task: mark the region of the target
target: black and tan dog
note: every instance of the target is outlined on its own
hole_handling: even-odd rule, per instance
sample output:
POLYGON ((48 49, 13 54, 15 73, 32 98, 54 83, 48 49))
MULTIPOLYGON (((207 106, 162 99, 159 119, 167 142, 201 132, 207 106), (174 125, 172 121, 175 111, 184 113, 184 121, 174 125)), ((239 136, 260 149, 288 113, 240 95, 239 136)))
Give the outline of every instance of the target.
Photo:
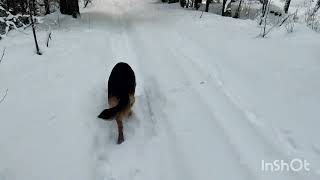
POLYGON ((127 63, 119 62, 121 63, 116 64, 111 73, 108 82, 108 101, 110 108, 102 111, 98 117, 105 120, 112 120, 115 118, 118 128, 118 138, 117 143, 120 144, 124 141, 123 128, 123 124, 122 122, 123 118, 131 114, 132 110, 131 109, 134 103, 135 99, 134 95, 135 93, 136 81, 134 72, 131 68, 127 63))

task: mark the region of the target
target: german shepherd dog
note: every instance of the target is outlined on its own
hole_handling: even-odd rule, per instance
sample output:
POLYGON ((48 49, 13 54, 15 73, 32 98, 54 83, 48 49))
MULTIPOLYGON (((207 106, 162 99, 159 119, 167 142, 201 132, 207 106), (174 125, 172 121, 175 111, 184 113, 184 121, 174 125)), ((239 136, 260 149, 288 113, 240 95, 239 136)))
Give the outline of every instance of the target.
POLYGON ((105 120, 112 120, 115 118, 118 128, 118 138, 117 143, 120 144, 124 141, 123 128, 123 124, 122 122, 123 118, 133 113, 131 109, 134 103, 135 99, 134 95, 135 93, 136 81, 134 72, 131 68, 127 63, 120 62, 116 64, 111 73, 108 82, 108 101, 110 108, 102 111, 98 117, 105 120))

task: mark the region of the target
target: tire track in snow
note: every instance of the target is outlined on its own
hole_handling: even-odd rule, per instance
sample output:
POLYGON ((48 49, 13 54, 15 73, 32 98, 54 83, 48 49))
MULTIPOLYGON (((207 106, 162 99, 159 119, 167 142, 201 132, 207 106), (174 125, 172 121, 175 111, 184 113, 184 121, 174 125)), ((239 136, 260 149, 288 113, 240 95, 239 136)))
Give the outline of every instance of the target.
MULTIPOLYGON (((163 47, 167 47, 165 42, 158 42, 159 44, 164 45, 162 48, 166 50, 160 51, 160 47, 154 46, 153 48, 161 52, 157 52, 160 54, 155 54, 154 56, 161 54, 169 54, 169 55, 162 57, 162 60, 168 59, 173 60, 173 61, 169 63, 167 62, 169 61, 162 62, 164 63, 166 68, 170 67, 174 67, 175 69, 176 70, 171 72, 178 72, 183 74, 182 77, 186 77, 189 81, 188 74, 189 73, 184 72, 184 69, 181 69, 179 63, 174 62, 174 60, 178 58, 167 48, 163 48, 163 47)), ((178 144, 177 140, 178 138, 174 136, 174 130, 169 130, 172 129, 172 123, 169 123, 168 119, 165 119, 165 129, 168 129, 167 133, 174 137, 175 140, 171 140, 170 143, 172 147, 173 145, 171 144, 178 144)), ((137 44, 144 44, 144 41, 139 40, 138 38, 133 38, 132 42, 134 42, 137 44)), ((198 103, 202 105, 203 109, 207 109, 207 112, 211 110, 206 108, 206 104, 204 104, 201 102, 198 103)), ((131 34, 131 37, 137 37, 140 35, 136 32, 135 32, 131 34)), ((149 45, 147 45, 143 47, 139 47, 145 50, 143 51, 146 52, 149 50, 145 47, 149 45)), ((194 99, 199 99, 197 93, 195 95, 194 92, 192 96, 193 96, 197 97, 194 99)), ((146 33, 142 33, 144 34, 144 38, 147 39, 148 37, 146 33)), ((223 140, 224 139, 223 134, 218 130, 220 132, 220 136, 222 135, 223 140)), ((225 150, 228 149, 232 151, 232 148, 225 148, 225 150)), ((236 157, 234 162, 237 162, 238 165, 238 161, 236 157)), ((141 59, 146 59, 142 57, 144 55, 141 55, 141 59)), ((166 38, 161 37, 158 39, 164 39, 166 38)), ((175 149, 182 149, 180 148, 172 148, 175 149)), ((192 165, 192 162, 187 163, 192 165)), ((131 31, 136 31, 132 29, 131 29, 131 31)), ((136 51, 140 51, 137 48, 136 51)), ((150 55, 146 57, 152 57, 150 55)), ((172 76, 176 76, 173 73, 172 76)), ((191 89, 193 88, 189 87, 187 87, 191 89)), ((224 143, 225 145, 229 143, 224 143)), ((143 54, 146 55, 147 53, 143 54)), ((152 66, 151 63, 150 66, 152 66)), ((233 154, 235 153, 230 153, 233 154)))
MULTIPOLYGON (((237 150, 243 158, 244 155, 245 160, 249 160, 252 156, 251 149, 238 143, 242 142, 245 137, 251 137, 251 140, 255 139, 254 147, 258 148, 260 153, 257 154, 261 157, 255 160, 269 160, 282 159, 288 162, 293 158, 288 156, 283 152, 282 152, 266 139, 252 123, 252 118, 256 118, 254 114, 239 104, 224 86, 223 82, 216 73, 220 70, 214 70, 216 67, 211 68, 215 72, 213 76, 209 72, 210 67, 213 67, 208 64, 206 68, 200 65, 202 63, 197 63, 190 57, 194 57, 195 55, 187 51, 182 52, 181 44, 186 44, 191 45, 193 50, 195 50, 191 52, 196 52, 196 57, 199 59, 206 59, 203 57, 210 57, 210 55, 200 47, 195 46, 196 42, 188 39, 184 38, 177 33, 173 30, 174 31, 167 31, 166 35, 170 35, 180 40, 175 44, 171 44, 172 48, 172 52, 177 54, 177 56, 183 56, 185 60, 180 63, 185 66, 188 71, 194 71, 194 74, 201 74, 207 81, 211 88, 209 89, 216 89, 217 92, 214 94, 220 94, 222 95, 217 97, 225 97, 226 105, 229 102, 231 109, 238 114, 238 119, 242 119, 241 124, 242 130, 247 129, 252 129, 247 132, 243 131, 234 137, 229 137, 230 141, 237 150), (259 138, 254 138, 257 134, 259 138), (186 56, 185 53, 189 55, 190 56, 186 56)), ((261 171, 259 162, 253 162, 252 161, 248 164, 251 169, 256 169, 250 173, 253 174, 260 174, 262 179, 267 179, 271 177, 283 179, 285 177, 292 179, 300 179, 306 175, 306 172, 296 173, 298 172, 280 173, 275 176, 271 175, 273 174, 264 173, 261 171)), ((232 136, 234 130, 229 128, 229 124, 230 125, 235 123, 231 121, 226 123, 225 118, 217 118, 221 122, 218 122, 228 135, 228 136, 232 136), (225 120, 221 121, 220 119, 225 119, 225 120)), ((209 103, 216 101, 215 97, 208 101, 208 97, 202 97, 203 101, 214 107, 214 103, 209 103)), ((316 179, 317 175, 313 172, 307 172, 308 176, 312 179, 316 179)), ((204 93, 203 89, 198 88, 199 94, 207 94, 210 92, 204 93)), ((214 112, 215 114, 218 112, 214 112)))
MULTIPOLYGON (((124 123, 124 129, 126 141, 120 145, 115 145, 115 141, 117 132, 115 123, 105 123, 100 122, 98 126, 96 142, 97 145, 96 180, 105 179, 152 179, 152 176, 156 175, 156 171, 152 174, 148 173, 148 171, 156 170, 159 168, 151 168, 156 166, 150 160, 152 147, 150 149, 150 144, 153 144, 152 140, 156 133, 156 125, 152 108, 149 101, 149 96, 146 89, 143 89, 144 84, 140 76, 134 52, 131 51, 128 43, 128 39, 125 31, 121 13, 122 9, 121 4, 115 4, 113 11, 113 17, 112 22, 117 24, 118 29, 115 31, 106 32, 106 39, 110 42, 113 58, 112 62, 121 61, 128 62, 136 72, 137 80, 137 85, 136 100, 133 117, 127 119, 124 123)), ((159 157, 156 157, 154 161, 159 161, 159 157)))
POLYGON ((149 54, 145 51, 140 54, 140 50, 145 49, 132 39, 131 27, 132 25, 129 19, 126 19, 122 19, 123 25, 123 29, 127 34, 127 41, 129 45, 126 47, 130 46, 132 51, 130 58, 136 59, 138 63, 138 67, 142 67, 140 72, 144 75, 140 78, 146 83, 142 84, 144 87, 144 92, 147 99, 147 103, 150 115, 150 119, 157 125, 157 131, 161 131, 157 135, 160 140, 158 141, 163 141, 163 135, 168 146, 159 148, 159 152, 167 154, 168 157, 162 157, 164 160, 160 163, 165 165, 164 166, 159 164, 157 170, 160 171, 160 177, 167 177, 159 179, 192 179, 191 169, 187 167, 181 150, 177 145, 178 144, 175 135, 173 131, 166 121, 166 115, 162 110, 166 103, 166 99, 165 95, 161 91, 159 85, 156 78, 151 74, 144 70, 150 65, 144 53, 149 54), (166 148, 170 148, 168 153, 166 148), (139 51, 137 51, 137 47, 139 47, 139 51), (146 60, 142 63, 141 60, 146 60), (167 166, 168 168, 163 168, 167 166), (162 131, 165 130, 165 132, 162 131))
MULTIPOLYGON (((142 67, 139 72, 140 72, 144 75, 140 78, 145 82, 152 82, 142 84, 144 87, 144 93, 147 99, 148 108, 150 115, 150 119, 153 123, 158 125, 157 131, 161 131, 164 129, 166 130, 160 134, 158 132, 158 136, 165 136, 167 147, 163 147, 158 151, 169 155, 169 157, 164 157, 164 162, 160 162, 171 168, 164 168, 164 170, 161 170, 162 167, 158 166, 157 170, 161 171, 160 177, 167 177, 165 178, 159 178, 162 179, 186 179, 184 180, 192 179, 191 169, 187 168, 184 162, 184 158, 179 147, 178 148, 175 135, 171 129, 167 124, 166 117, 165 113, 161 109, 165 106, 166 100, 165 95, 161 91, 159 85, 156 78, 142 69, 146 69, 148 66, 146 62, 140 62, 141 60, 145 60, 145 56, 138 56, 137 50, 138 44, 132 40, 132 35, 129 31, 132 25, 129 19, 122 19, 123 25, 123 31, 127 34, 126 44, 132 51, 130 58, 136 59, 138 63, 138 67, 142 67), (168 153, 166 148, 171 147, 168 153), (167 175, 166 174, 171 171, 171 174, 167 175), (167 128, 163 128, 164 125, 167 128)), ((145 50, 144 53, 148 53, 145 50)), ((160 141, 163 141, 162 137, 160 141)))
MULTIPOLYGON (((214 85, 214 89, 220 93, 221 97, 225 97, 224 100, 234 111, 238 115, 234 115, 235 117, 239 117, 244 120, 245 120, 243 125, 242 123, 242 127, 246 127, 243 129, 252 129, 248 132, 244 133, 245 134, 239 137, 249 137, 256 139, 255 144, 261 151, 262 152, 266 152, 264 153, 269 154, 271 153, 275 155, 270 156, 273 157, 279 157, 279 154, 282 159, 286 160, 290 159, 287 157, 283 158, 285 156, 278 151, 268 147, 272 147, 266 139, 261 135, 260 138, 254 138, 256 134, 260 135, 258 130, 254 128, 255 127, 251 124, 246 124, 249 122, 245 119, 254 117, 248 110, 244 109, 236 104, 235 103, 234 99, 232 99, 232 97, 229 93, 225 91, 222 80, 216 78, 212 79, 211 75, 207 76, 207 75, 201 72, 204 70, 196 66, 199 66, 193 62, 192 61, 193 65, 192 68, 188 68, 190 73, 194 67, 195 68, 199 70, 192 74, 201 74, 205 77, 209 77, 209 81, 211 79, 212 82, 216 82, 217 84, 218 85, 214 85), (264 149, 259 147, 265 147, 267 150, 264 149), (277 155, 274 154, 275 152, 277 155)), ((235 151, 241 152, 239 156, 239 158, 241 154, 241 158, 245 154, 247 155, 243 162, 245 165, 248 160, 248 159, 252 159, 251 154, 250 147, 248 152, 248 147, 244 148, 245 146, 239 144, 239 142, 244 142, 242 141, 246 138, 232 137, 232 132, 230 132, 231 128, 227 129, 227 133, 231 142, 232 146, 236 149, 235 151), (239 146, 241 147, 239 150, 239 146)), ((260 168, 260 163, 261 159, 257 158, 255 159, 253 158, 255 161, 250 160, 250 166, 248 166, 252 169, 250 174, 262 174, 260 178, 264 178, 264 175, 259 168, 260 168)), ((162 44, 163 47, 171 47, 167 49, 165 53, 173 53, 169 51, 177 50, 181 46, 173 44, 171 41, 169 46, 165 46, 168 45, 167 43, 163 41, 164 42, 157 42, 161 44, 162 44)), ((277 174, 280 178, 284 177, 288 177, 298 179, 300 178, 296 178, 297 173, 285 173, 283 174, 277 174)), ((176 34, 174 35, 176 36, 168 36, 171 32, 170 30, 166 29, 166 37, 161 37, 158 39, 174 39, 180 35, 176 34)), ((220 122, 219 122, 220 126, 221 126, 225 129, 227 125, 233 122, 224 123, 220 122)), ((188 44, 193 43, 195 42, 184 41, 178 42, 181 42, 176 44, 188 44)), ((193 49, 196 51, 200 49, 201 48, 190 48, 188 49, 193 49)), ((175 56, 172 57, 177 57, 176 59, 180 58, 178 56, 183 54, 179 54, 175 56)), ((179 64, 187 64, 191 62, 189 62, 183 62, 179 64)), ((208 101, 202 98, 204 103, 208 101)), ((265 160, 268 160, 270 157, 266 157, 265 160)), ((260 153, 260 158, 265 156, 262 156, 260 153)), ((269 178, 268 174, 265 178, 269 178)), ((158 37, 160 33, 157 33, 158 37)), ((131 36, 135 36, 137 34, 135 34, 131 36)), ((202 49, 200 52, 204 52, 202 49)), ((201 94, 201 91, 199 91, 199 94, 201 94)), ((144 33, 145 38, 147 38, 144 33)), ((176 65, 176 69, 177 67, 179 65, 176 65)))

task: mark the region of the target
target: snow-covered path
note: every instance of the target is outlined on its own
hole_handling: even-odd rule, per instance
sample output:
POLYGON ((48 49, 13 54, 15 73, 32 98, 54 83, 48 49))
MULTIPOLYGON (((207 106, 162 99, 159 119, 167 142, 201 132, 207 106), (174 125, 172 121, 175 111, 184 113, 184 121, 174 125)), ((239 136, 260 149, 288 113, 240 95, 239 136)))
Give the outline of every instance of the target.
MULTIPOLYGON (((320 104, 320 87, 317 83, 320 76, 320 66, 318 48, 320 44, 320 36, 300 26, 297 27, 297 35, 287 35, 282 32, 276 32, 271 39, 256 38, 258 31, 255 22, 238 20, 207 14, 200 19, 200 12, 183 10, 174 6, 146 1, 122 0, 94 1, 93 7, 83 10, 81 20, 76 20, 65 17, 60 18, 61 25, 53 29, 53 41, 49 48, 43 47, 44 55, 39 57, 29 50, 33 39, 19 35, 8 37, 0 46, 7 47, 6 57, 0 67, 0 96, 8 88, 8 95, 0 105, 0 179, 51 180, 89 179, 106 180, 150 179, 155 180, 242 179, 246 180, 271 179, 319 179, 320 161, 320 145, 317 141, 320 115, 317 110, 320 104), (116 146, 116 126, 114 122, 104 122, 95 117, 106 105, 106 81, 112 68, 119 61, 128 62, 136 72, 137 80, 137 100, 132 117, 124 122, 125 142, 116 146), (271 162, 278 159, 288 161, 294 158, 302 158, 311 163, 311 172, 262 172, 261 161, 271 162)), ((39 40, 44 43, 46 34, 39 32, 39 40)), ((49 23, 55 16, 46 19, 49 23)))

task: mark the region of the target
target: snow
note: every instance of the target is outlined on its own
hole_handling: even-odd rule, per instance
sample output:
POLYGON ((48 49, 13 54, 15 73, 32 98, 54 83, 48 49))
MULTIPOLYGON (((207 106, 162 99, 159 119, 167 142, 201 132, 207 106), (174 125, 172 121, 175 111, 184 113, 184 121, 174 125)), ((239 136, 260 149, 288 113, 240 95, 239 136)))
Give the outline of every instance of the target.
POLYGON ((42 18, 45 23, 37 33, 43 56, 35 55, 31 29, 27 31, 28 35, 15 31, 10 31, 6 38, 0 41, 0 49, 6 48, 5 55, 0 65, 0 100, 8 89, 5 99, 0 104, 0 180, 23 180, 68 180, 109 179, 126 180, 130 179, 151 180, 203 179, 286 180, 296 179, 312 180, 319 179, 320 173, 319 113, 318 108, 320 104, 320 86, 318 82, 320 75, 320 64, 319 59, 320 35, 301 24, 296 25, 293 33, 288 34, 284 28, 274 29, 264 40, 258 36, 260 30, 255 21, 234 19, 206 13, 200 19, 201 11, 185 11, 177 5, 160 4, 146 0, 96 1, 87 9, 82 9, 81 20, 56 14, 42 18), (95 117, 107 106, 107 79, 113 66, 120 61, 124 61, 131 65, 136 74, 137 83, 136 102, 133 116, 124 121, 125 142, 120 145, 116 144, 117 131, 115 122, 105 122, 95 117), (311 171, 289 172, 262 172, 261 161, 283 160, 288 161, 295 158, 306 159, 311 165, 311 171), (45 47, 48 28, 52 33, 52 41, 45 47))

